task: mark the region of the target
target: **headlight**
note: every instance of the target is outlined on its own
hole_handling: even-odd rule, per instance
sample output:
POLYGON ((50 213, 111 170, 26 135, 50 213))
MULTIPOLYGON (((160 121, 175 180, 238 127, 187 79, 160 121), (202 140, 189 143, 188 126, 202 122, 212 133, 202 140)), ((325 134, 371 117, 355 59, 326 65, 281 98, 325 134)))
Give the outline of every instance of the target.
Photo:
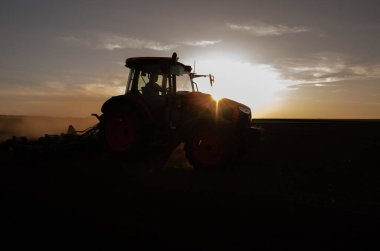
POLYGON ((240 111, 246 114, 251 114, 251 112, 250 108, 241 106, 238 107, 240 111))

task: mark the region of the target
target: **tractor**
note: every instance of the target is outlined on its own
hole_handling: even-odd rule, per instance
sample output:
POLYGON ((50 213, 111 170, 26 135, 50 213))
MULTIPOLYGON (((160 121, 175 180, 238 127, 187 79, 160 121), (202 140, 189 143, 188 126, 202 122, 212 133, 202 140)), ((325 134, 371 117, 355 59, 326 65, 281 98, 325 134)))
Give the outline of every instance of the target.
POLYGON ((208 76, 212 86, 214 80, 212 75, 199 75, 192 72, 192 67, 179 62, 177 54, 173 53, 172 57, 140 57, 130 58, 126 60, 125 66, 130 69, 125 94, 112 97, 103 104, 98 126, 101 140, 108 151, 124 158, 130 159, 143 156, 157 148, 167 148, 169 152, 183 142, 184 150, 189 163, 197 170, 218 170, 230 168, 235 160, 251 145, 260 139, 260 130, 251 126, 251 109, 247 106, 226 98, 217 101, 210 95, 199 91, 195 78, 208 76))

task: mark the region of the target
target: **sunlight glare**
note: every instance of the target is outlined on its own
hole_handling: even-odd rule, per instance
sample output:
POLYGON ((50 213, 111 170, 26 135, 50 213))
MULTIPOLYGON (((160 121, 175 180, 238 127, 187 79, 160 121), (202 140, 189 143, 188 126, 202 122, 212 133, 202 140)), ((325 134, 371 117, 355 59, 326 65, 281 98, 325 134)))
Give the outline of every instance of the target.
POLYGON ((256 110, 270 105, 278 99, 277 92, 285 88, 286 84, 285 81, 279 79, 279 75, 270 65, 256 65, 249 63, 234 61, 208 60, 204 60, 202 61, 197 61, 196 70, 197 68, 197 73, 204 74, 211 73, 215 78, 215 84, 212 88, 209 83, 208 79, 196 79, 200 91, 203 92, 212 94, 215 99, 219 99, 223 97, 232 99, 242 103, 256 110))
POLYGON ((218 93, 213 93, 212 95, 212 99, 217 102, 220 102, 218 101, 224 97, 218 95, 218 93))

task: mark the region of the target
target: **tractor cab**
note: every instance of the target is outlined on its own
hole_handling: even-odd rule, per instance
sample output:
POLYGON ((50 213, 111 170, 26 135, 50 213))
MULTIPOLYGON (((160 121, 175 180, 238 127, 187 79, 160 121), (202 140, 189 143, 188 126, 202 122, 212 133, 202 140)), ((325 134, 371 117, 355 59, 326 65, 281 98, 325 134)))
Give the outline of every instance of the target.
POLYGON ((154 94, 160 96, 174 95, 178 91, 194 91, 190 77, 191 67, 178 62, 177 61, 177 55, 174 53, 172 58, 156 57, 150 57, 128 58, 126 61, 126 67, 130 68, 130 71, 127 83, 126 94, 137 94, 148 95, 154 94))
POLYGON ((204 94, 199 91, 198 86, 194 79, 209 77, 212 86, 213 80, 213 75, 200 75, 192 72, 191 66, 185 65, 177 61, 177 55, 174 53, 172 57, 149 57, 127 58, 125 66, 130 69, 125 95, 128 97, 133 96, 137 99, 142 101, 141 106, 147 106, 147 110, 151 111, 153 120, 162 126, 168 125, 172 125, 176 127, 182 124, 187 116, 184 113, 190 109, 183 108, 189 108, 188 104, 200 104, 201 106, 208 105, 213 102, 209 94, 204 94))
POLYGON ((206 75, 202 75, 191 72, 192 67, 178 62, 176 54, 173 54, 173 58, 155 57, 149 57, 127 58, 125 67, 130 68, 130 71, 127 83, 126 94, 131 93, 147 95, 154 94, 161 96, 172 94, 179 92, 199 92, 199 88, 195 80, 197 78, 209 78, 210 84, 212 86, 214 82, 214 78, 212 74, 206 75), (153 84, 154 88, 151 88, 153 84))

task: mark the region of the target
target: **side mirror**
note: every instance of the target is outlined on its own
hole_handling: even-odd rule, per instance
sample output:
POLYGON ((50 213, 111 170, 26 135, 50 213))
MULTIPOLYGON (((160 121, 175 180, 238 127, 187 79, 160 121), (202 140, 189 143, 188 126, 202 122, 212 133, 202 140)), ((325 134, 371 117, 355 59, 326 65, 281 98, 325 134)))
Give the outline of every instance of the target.
POLYGON ((175 51, 172 55, 171 61, 172 59, 172 64, 176 64, 177 63, 179 58, 178 59, 177 54, 175 51))
POLYGON ((209 77, 211 86, 213 86, 214 82, 214 76, 210 74, 209 73, 209 77))

